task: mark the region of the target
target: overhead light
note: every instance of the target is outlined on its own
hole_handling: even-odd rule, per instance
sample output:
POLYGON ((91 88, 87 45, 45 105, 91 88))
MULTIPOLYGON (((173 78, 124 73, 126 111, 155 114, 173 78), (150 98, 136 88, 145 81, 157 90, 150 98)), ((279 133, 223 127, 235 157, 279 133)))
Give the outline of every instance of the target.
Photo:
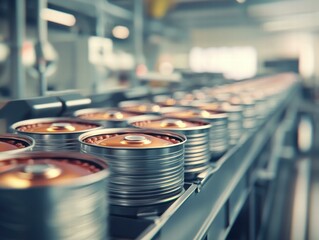
POLYGON ((67 26, 71 27, 71 26, 75 25, 76 21, 76 19, 74 15, 67 13, 51 9, 47 8, 46 8, 41 11, 41 18, 44 20, 67 26))
POLYGON ((245 0, 237 0, 235 1, 241 4, 245 3, 247 1, 245 0))
POLYGON ((129 29, 125 26, 118 25, 113 28, 112 33, 114 37, 120 39, 124 39, 128 38, 129 34, 129 29))

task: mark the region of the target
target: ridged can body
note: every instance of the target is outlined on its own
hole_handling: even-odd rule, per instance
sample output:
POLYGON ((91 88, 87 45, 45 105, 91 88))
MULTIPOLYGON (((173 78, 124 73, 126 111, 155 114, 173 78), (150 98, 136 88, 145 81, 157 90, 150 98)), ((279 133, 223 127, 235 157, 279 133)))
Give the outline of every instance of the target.
POLYGON ((194 108, 178 107, 165 107, 167 108, 162 108, 161 112, 163 116, 169 117, 173 117, 187 119, 193 119, 205 121, 209 122, 211 125, 209 132, 209 142, 211 155, 214 159, 219 157, 226 152, 229 147, 228 124, 228 115, 223 112, 218 112, 202 110, 194 108))
POLYGON ((255 101, 251 98, 244 95, 239 95, 237 96, 232 96, 228 101, 231 105, 236 106, 238 106, 242 108, 243 123, 243 128, 246 130, 253 130, 257 127, 258 123, 258 112, 256 112, 256 106, 255 101))
POLYGON ((210 155, 209 137, 209 133, 211 126, 208 122, 204 121, 196 120, 186 120, 175 118, 164 117, 158 116, 140 116, 142 117, 137 117, 133 120, 129 122, 131 126, 140 128, 145 129, 162 130, 171 131, 176 133, 185 135, 187 139, 185 146, 185 162, 184 166, 185 172, 185 180, 190 181, 196 179, 197 175, 205 170, 209 167, 210 155), (183 124, 186 123, 191 123, 195 126, 187 127, 179 127, 179 123, 183 124), (151 126, 147 123, 151 123, 153 122, 158 122, 160 126, 151 126))
POLYGON ((147 206, 151 210, 156 211, 157 206, 171 202, 180 196, 184 190, 184 171, 183 167, 184 161, 184 144, 186 140, 184 136, 167 132, 152 131, 137 129, 120 128, 116 129, 106 129, 89 132, 84 134, 79 137, 82 152, 89 153, 104 158, 109 165, 111 170, 110 181, 110 202, 113 207, 111 210, 117 211, 117 207, 122 208, 122 212, 116 214, 127 215, 131 215, 130 208, 134 208, 138 209, 147 206))
POLYGON ((35 141, 34 151, 79 151, 80 147, 78 141, 78 136, 85 132, 97 129, 101 129, 103 126, 99 124, 93 122, 70 118, 60 118, 43 118, 33 119, 21 121, 16 123, 11 126, 11 131, 18 134, 23 134, 32 137, 35 141), (79 130, 74 127, 79 126, 79 130), (38 129, 43 128, 40 130, 38 129))
POLYGON ((88 239, 97 240, 104 240, 107 235, 107 185, 108 169, 106 164, 98 158, 83 154, 63 152, 59 153, 36 152, 30 152, 17 155, 0 156, 0 231, 1 239, 30 240, 40 239, 53 240, 84 240, 88 239))

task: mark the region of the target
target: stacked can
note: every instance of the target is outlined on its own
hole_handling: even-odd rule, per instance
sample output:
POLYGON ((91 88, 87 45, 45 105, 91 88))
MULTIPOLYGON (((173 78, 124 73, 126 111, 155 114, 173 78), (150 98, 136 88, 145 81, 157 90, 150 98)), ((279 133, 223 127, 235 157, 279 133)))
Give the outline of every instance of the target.
POLYGON ((215 159, 219 157, 226 152, 229 146, 228 125, 228 118, 227 113, 202 110, 194 108, 172 107, 168 107, 166 108, 162 108, 161 112, 163 116, 175 118, 192 119, 197 119, 209 122, 211 125, 209 132, 209 140, 211 155, 212 158, 215 159))
POLYGON ((102 128, 102 125, 93 122, 69 118, 41 118, 37 119, 32 119, 18 122, 12 125, 11 128, 14 133, 23 134, 27 135, 35 139, 35 143, 34 151, 61 151, 65 150, 70 151, 78 151, 79 149, 78 136, 85 132, 93 130, 102 128))
POLYGON ((140 214, 161 213, 164 208, 183 193, 184 177, 184 144, 186 140, 184 136, 178 134, 136 129, 127 129, 119 128, 117 129, 106 129, 89 132, 84 134, 79 137, 82 151, 102 157, 109 163, 111 172, 109 183, 110 194, 111 212, 116 215, 135 216, 140 214))
POLYGON ((40 239, 57 240, 84 240, 89 239, 98 240, 105 239, 107 235, 107 194, 106 179, 108 175, 107 165, 101 160, 84 154, 68 153, 61 153, 33 152, 20 155, 10 155, 0 156, 0 223, 1 239, 30 240, 40 239))
POLYGON ((160 110, 160 105, 153 103, 145 101, 139 100, 141 101, 123 101, 118 104, 119 108, 124 111, 129 112, 137 113, 142 114, 158 114, 160 110))
POLYGON ((31 151, 34 147, 35 143, 33 139, 27 136, 23 136, 12 134, 1 134, 0 137, 0 153, 6 153, 15 154, 23 152, 31 151))
POLYGON ((173 106, 177 104, 177 100, 169 96, 165 95, 158 95, 153 98, 154 103, 155 103, 161 106, 173 106))
POLYGON ((195 106, 203 110, 210 111, 226 113, 228 117, 228 127, 229 145, 231 146, 236 145, 238 141, 241 137, 244 131, 243 124, 243 112, 242 107, 238 106, 234 106, 227 103, 218 103, 214 102, 210 103, 204 102, 200 103, 198 102, 195 106))
POLYGON ((259 123, 262 123, 263 121, 267 116, 270 112, 269 109, 269 105, 267 102, 267 98, 263 92, 264 91, 256 91, 252 93, 251 93, 250 97, 252 98, 255 103, 255 110, 257 119, 259 123))
POLYGON ((138 116, 141 114, 131 112, 127 112, 117 108, 91 108, 89 109, 84 109, 74 112, 74 117, 98 123, 108 128, 120 128, 127 127, 128 125, 127 121, 133 117, 138 116))
POLYGON ((211 126, 208 122, 197 120, 186 120, 174 118, 155 116, 140 116, 142 117, 137 117, 129 123, 133 126, 145 129, 160 130, 165 130, 174 132, 185 135, 187 139, 185 146, 185 162, 184 166, 185 172, 185 180, 190 181, 195 179, 198 174, 206 170, 209 166, 210 155, 209 136, 209 131, 211 126))
POLYGON ((243 115, 243 125, 244 129, 249 130, 254 130, 257 126, 257 116, 255 110, 255 105, 254 100, 248 97, 242 96, 238 95, 240 96, 235 96, 231 97, 228 101, 230 104, 234 106, 238 106, 242 107, 243 111, 242 113, 243 115))

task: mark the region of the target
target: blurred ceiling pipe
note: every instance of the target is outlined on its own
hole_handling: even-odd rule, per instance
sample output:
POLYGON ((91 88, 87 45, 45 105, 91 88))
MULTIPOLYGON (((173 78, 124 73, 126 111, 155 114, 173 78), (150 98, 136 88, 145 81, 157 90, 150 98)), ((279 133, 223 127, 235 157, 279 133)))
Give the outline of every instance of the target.
POLYGON ((36 58, 36 68, 38 72, 39 80, 39 96, 45 96, 47 91, 47 86, 46 69, 47 69, 46 65, 46 61, 44 53, 44 46, 47 42, 48 40, 47 21, 42 18, 42 11, 47 8, 47 0, 37 0, 36 5, 36 42, 35 46, 36 58))

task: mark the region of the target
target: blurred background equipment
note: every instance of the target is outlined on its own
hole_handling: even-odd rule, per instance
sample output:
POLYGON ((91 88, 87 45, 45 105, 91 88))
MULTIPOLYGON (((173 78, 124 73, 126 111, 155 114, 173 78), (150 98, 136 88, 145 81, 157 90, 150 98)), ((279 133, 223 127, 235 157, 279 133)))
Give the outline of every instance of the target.
POLYGON ((22 239, 23 231, 30 231, 31 237, 41 233, 30 225, 40 219, 46 239, 79 239, 80 235, 96 240, 104 239, 105 232, 110 239, 260 239, 319 239, 318 216, 318 158, 319 46, 319 2, 314 0, 69 0, 0 0, 0 159, 0 195, 0 200, 9 208, 0 211, 0 238, 22 239), (90 154, 70 162, 73 167, 95 170, 97 166, 90 155, 98 155, 110 168, 110 184, 100 183, 99 188, 93 188, 98 181, 91 172, 86 179, 66 189, 51 184, 60 177, 54 175, 41 190, 51 189, 65 195, 79 187, 89 190, 64 198, 49 198, 32 185, 34 180, 42 179, 56 171, 55 165, 64 164, 80 151, 90 154), (24 200, 31 204, 34 198, 40 204, 57 209, 56 215, 43 214, 34 208, 34 219, 22 214, 27 209, 24 200), (21 190, 12 185, 17 182, 29 185, 21 190), (59 152, 66 151, 56 160, 49 152, 59 152), (39 155, 28 155, 28 151, 45 151, 39 155), (30 158, 19 163, 21 152, 30 158), (38 161, 49 161, 48 165, 38 167, 38 161), (58 205, 71 206, 81 209, 66 209, 58 205))

